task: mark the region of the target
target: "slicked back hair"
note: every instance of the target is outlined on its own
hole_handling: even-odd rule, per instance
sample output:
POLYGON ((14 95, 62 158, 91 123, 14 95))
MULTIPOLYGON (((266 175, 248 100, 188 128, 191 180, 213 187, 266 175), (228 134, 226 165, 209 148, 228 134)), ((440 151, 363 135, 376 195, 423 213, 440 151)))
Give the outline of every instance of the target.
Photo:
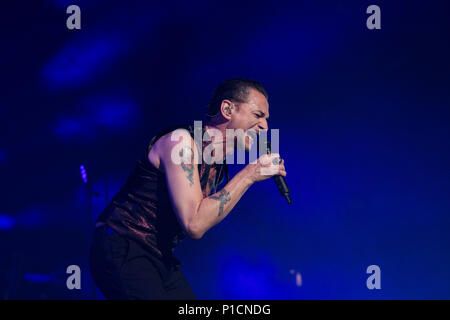
POLYGON ((265 89, 258 81, 249 79, 241 78, 234 78, 225 81, 220 84, 215 90, 214 94, 209 103, 207 112, 206 119, 209 120, 219 113, 222 101, 226 99, 232 101, 239 103, 243 103, 247 102, 248 97, 250 89, 256 90, 265 96, 268 101, 268 95, 265 89))

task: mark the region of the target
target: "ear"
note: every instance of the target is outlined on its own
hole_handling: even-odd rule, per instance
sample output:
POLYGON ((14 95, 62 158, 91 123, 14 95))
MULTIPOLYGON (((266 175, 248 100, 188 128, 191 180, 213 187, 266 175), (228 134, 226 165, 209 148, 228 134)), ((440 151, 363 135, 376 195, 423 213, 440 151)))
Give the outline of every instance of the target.
POLYGON ((230 120, 234 109, 233 104, 230 100, 225 99, 222 102, 220 110, 222 115, 225 119, 230 120))

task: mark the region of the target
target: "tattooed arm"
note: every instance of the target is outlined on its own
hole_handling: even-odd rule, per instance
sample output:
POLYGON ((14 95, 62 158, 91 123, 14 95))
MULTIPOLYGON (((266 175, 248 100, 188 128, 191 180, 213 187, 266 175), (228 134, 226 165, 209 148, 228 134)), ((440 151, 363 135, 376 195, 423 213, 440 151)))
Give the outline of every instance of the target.
MULTIPOLYGON (((183 129, 179 129, 164 136, 155 143, 155 151, 152 161, 150 152, 149 159, 156 167, 161 169, 165 174, 169 193, 175 213, 180 224, 188 236, 194 239, 200 239, 205 232, 225 218, 246 191, 254 182, 265 180, 276 174, 286 175, 283 164, 271 175, 261 173, 262 163, 248 165, 234 176, 222 189, 208 197, 203 198, 198 171, 199 155, 198 150, 188 131, 183 129)), ((277 157, 279 154, 271 154, 270 157, 277 157)))
POLYGON ((205 232, 218 223, 228 214, 243 194, 251 184, 249 179, 245 178, 244 174, 237 174, 225 187, 209 197, 203 198, 198 171, 199 155, 198 149, 188 131, 183 129, 179 129, 164 136, 157 141, 154 146, 154 150, 149 155, 149 160, 153 163, 159 166, 159 169, 164 172, 172 204, 178 220, 188 236, 194 239, 198 239, 202 237, 205 232))
POLYGON ((246 191, 253 183, 247 171, 244 169, 239 172, 220 190, 214 194, 203 199, 200 203, 193 220, 192 221, 191 227, 195 232, 200 237, 209 229, 224 219, 234 207, 246 191))
POLYGON ((190 228, 197 237, 199 238, 207 231, 226 217, 250 186, 256 182, 265 180, 275 175, 279 175, 286 176, 284 162, 277 153, 261 156, 256 163, 248 165, 234 176, 221 190, 212 195, 201 200, 194 216, 191 221, 190 228))

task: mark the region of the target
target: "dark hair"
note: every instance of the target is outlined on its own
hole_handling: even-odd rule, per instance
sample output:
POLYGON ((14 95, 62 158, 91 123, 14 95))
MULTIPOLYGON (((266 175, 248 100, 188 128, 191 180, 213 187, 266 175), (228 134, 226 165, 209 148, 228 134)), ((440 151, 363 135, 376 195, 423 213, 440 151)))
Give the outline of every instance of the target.
POLYGON ((219 113, 221 104, 224 99, 226 99, 242 103, 247 102, 250 87, 258 91, 265 96, 266 99, 268 99, 268 95, 264 87, 257 81, 249 79, 241 78, 233 78, 235 79, 230 79, 223 82, 216 88, 213 96, 209 103, 206 117, 208 120, 210 119, 219 113))

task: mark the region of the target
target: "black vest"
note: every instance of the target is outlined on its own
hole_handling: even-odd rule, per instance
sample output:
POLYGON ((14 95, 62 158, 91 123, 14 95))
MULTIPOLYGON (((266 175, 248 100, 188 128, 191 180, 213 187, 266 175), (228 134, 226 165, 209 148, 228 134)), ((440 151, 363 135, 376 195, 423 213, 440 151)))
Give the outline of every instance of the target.
MULTIPOLYGON (((153 253, 162 258, 171 258, 174 249, 186 235, 178 222, 169 197, 165 176, 149 162, 148 157, 151 148, 160 137, 178 128, 183 128, 189 131, 194 140, 194 125, 179 125, 166 128, 153 137, 142 158, 138 161, 136 166, 129 176, 125 184, 102 212, 97 220, 104 222, 119 234, 136 240, 153 253)), ((227 164, 208 164, 201 160, 198 169, 203 197, 216 193, 218 187, 226 176, 228 184, 229 178, 227 164)), ((211 142, 202 142, 202 155, 204 148, 211 142)), ((203 124, 201 138, 206 128, 203 124)))

